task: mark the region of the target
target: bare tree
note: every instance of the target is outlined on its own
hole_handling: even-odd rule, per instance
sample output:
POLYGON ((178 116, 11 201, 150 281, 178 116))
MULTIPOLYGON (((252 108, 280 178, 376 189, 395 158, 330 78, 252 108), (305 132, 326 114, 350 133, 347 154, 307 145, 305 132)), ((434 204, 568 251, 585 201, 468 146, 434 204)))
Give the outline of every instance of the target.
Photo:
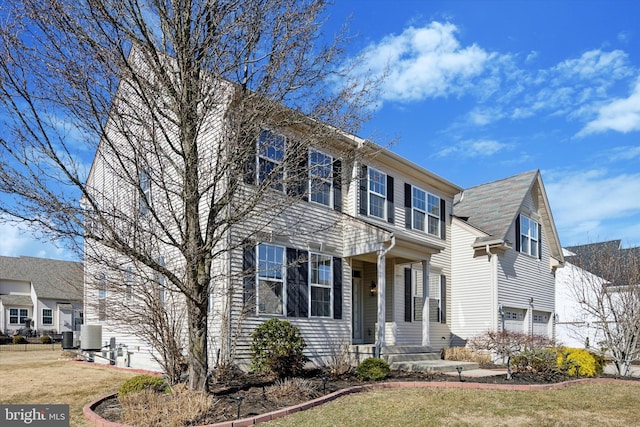
POLYGON ((595 326, 599 342, 594 344, 604 349, 616 368, 618 375, 623 376, 630 375, 630 367, 632 362, 640 358, 640 351, 638 347, 640 336, 640 248, 620 249, 620 240, 572 247, 567 249, 574 254, 566 260, 578 269, 570 270, 575 273, 568 279, 566 285, 579 305, 583 319, 595 326))
MULTIPOLYGON (((119 301, 124 325, 135 315, 165 359, 165 368, 180 365, 181 341, 163 335, 181 315, 167 312, 156 294, 137 293, 138 312, 126 300, 126 288, 118 277, 131 264, 146 277, 163 277, 168 292, 183 304, 190 388, 205 389, 208 370, 207 337, 212 313, 221 313, 232 305, 231 289, 221 286, 231 275, 215 264, 266 228, 272 233, 317 233, 301 219, 304 211, 282 220, 280 214, 314 191, 314 180, 307 186, 310 172, 322 184, 321 166, 304 163, 310 147, 325 147, 337 158, 350 159, 355 153, 343 151, 335 141, 356 130, 365 117, 372 84, 347 80, 343 55, 344 33, 338 33, 323 45, 319 38, 326 3, 322 0, 170 0, 6 0, 0 7, 0 152, 0 192, 11 198, 0 209, 10 219, 31 223, 51 239, 62 240, 80 253, 87 265, 107 271, 108 289, 116 289, 103 304, 119 301), (211 295, 217 294, 221 307, 210 307, 211 295), (242 229, 242 240, 230 231, 242 229)), ((86 277, 97 277, 101 271, 87 271, 86 277)), ((154 279, 140 284, 153 287, 154 279)))

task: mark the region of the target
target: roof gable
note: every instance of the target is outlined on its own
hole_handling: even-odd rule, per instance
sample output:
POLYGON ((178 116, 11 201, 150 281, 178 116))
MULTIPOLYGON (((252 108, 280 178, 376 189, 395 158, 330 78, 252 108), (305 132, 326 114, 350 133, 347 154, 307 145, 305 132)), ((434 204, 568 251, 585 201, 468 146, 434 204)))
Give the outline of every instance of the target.
POLYGON ((460 193, 454 200, 453 215, 486 233, 485 237, 477 238, 477 243, 496 240, 506 241, 509 233, 522 209, 527 196, 531 196, 537 203, 543 229, 549 245, 551 256, 558 260, 563 261, 562 250, 557 233, 540 173, 537 169, 511 177, 469 188, 460 193))

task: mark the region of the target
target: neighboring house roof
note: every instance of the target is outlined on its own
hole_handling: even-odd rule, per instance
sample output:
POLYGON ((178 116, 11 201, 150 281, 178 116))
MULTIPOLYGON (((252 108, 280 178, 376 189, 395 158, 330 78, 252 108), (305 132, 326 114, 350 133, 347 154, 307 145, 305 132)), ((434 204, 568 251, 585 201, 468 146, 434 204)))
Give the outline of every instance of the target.
POLYGON ((640 248, 636 247, 628 248, 621 248, 621 239, 568 247, 566 249, 571 254, 567 257, 567 261, 589 272, 605 279, 615 285, 618 284, 627 285, 637 282, 638 276, 636 269, 640 255, 640 248), (628 268, 622 268, 622 266, 628 266, 628 268))
POLYGON ((75 301, 83 301, 83 267, 82 263, 30 257, 10 257, 0 256, 0 279, 30 282, 34 287, 37 297, 41 299, 53 299, 75 301))
POLYGON ((539 170, 534 170, 511 177, 473 187, 466 189, 455 197, 454 202, 453 215, 486 234, 486 236, 476 238, 476 245, 497 240, 509 244, 515 243, 506 241, 508 234, 521 209, 526 196, 531 191, 537 186, 538 188, 537 194, 543 229, 546 234, 552 257, 562 262, 563 260, 562 250, 540 174, 539 170))
POLYGON ((5 307, 8 306, 32 306, 33 304, 30 296, 24 295, 0 295, 0 299, 5 307))

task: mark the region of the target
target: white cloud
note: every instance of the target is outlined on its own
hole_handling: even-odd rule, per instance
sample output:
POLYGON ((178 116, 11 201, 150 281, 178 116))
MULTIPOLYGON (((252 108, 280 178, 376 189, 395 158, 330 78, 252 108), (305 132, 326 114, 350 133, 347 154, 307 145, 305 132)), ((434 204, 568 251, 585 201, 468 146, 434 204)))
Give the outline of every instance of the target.
POLYGON ((379 43, 368 46, 362 54, 363 61, 357 68, 357 72, 363 75, 387 75, 382 92, 382 99, 405 102, 414 101, 453 94, 459 95, 473 89, 473 79, 484 72, 487 63, 494 55, 473 44, 464 48, 456 38, 457 27, 450 23, 433 22, 423 27, 408 27, 400 35, 390 35, 382 39, 379 43))
POLYGON ((468 158, 483 157, 487 157, 492 156, 499 152, 513 148, 509 144, 501 143, 497 141, 480 139, 481 140, 470 140, 462 141, 455 145, 450 146, 440 151, 436 154, 439 157, 455 156, 468 158))
POLYGON ((74 260, 73 254, 63 248, 48 242, 38 240, 17 224, 4 222, 0 224, 0 236, 3 236, 0 240, 0 256, 9 256, 13 257, 26 256, 67 260, 74 260))
POLYGON ((545 173, 546 188, 558 231, 563 244, 613 239, 634 240, 640 239, 640 235, 632 236, 626 234, 628 230, 616 225, 617 221, 621 219, 629 220, 635 218, 640 222, 640 200, 637 196, 640 192, 640 173, 612 175, 603 170, 595 169, 586 171, 568 172, 555 172, 545 173))
POLYGON ((620 99, 615 99, 600 106, 597 111, 597 118, 589 122, 576 136, 583 136, 595 133, 599 133, 611 130, 624 133, 640 130, 640 77, 636 81, 629 97, 620 99))

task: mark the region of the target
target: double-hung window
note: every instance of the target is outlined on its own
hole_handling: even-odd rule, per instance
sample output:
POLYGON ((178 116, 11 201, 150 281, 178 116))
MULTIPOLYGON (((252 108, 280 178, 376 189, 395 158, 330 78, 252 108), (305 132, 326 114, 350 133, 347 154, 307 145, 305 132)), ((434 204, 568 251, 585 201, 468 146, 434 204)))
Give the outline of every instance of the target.
POLYGON ((52 309, 43 309, 42 312, 42 324, 45 325, 52 325, 53 323, 53 314, 52 309))
POLYGON ((386 174, 370 167, 368 170, 369 180, 368 192, 369 200, 369 210, 368 215, 376 217, 386 219, 386 205, 385 203, 387 195, 387 190, 386 186, 387 178, 386 174))
POLYGON ((333 284, 332 271, 332 256, 310 253, 310 289, 311 317, 331 317, 331 296, 333 284))
POLYGON ((139 210, 141 215, 146 215, 149 211, 151 204, 151 180, 150 171, 146 166, 139 172, 139 184, 141 193, 139 203, 139 210))
POLYGON ((412 228, 418 230, 424 231, 433 235, 440 236, 440 229, 441 223, 440 218, 441 214, 440 209, 440 198, 424 191, 416 187, 412 187, 412 228))
POLYGON ((539 256, 539 223, 524 215, 520 215, 520 252, 521 252, 536 258, 539 256))
MULTIPOLYGON (((166 300, 166 287, 165 283, 166 279, 164 275, 158 272, 156 273, 157 291, 158 301, 160 304, 164 304, 166 300)), ((158 264, 161 268, 165 266, 165 260, 163 256, 158 257, 158 264)))
POLYGON ((258 293, 257 298, 258 310, 260 314, 271 314, 280 315, 284 314, 284 310, 285 262, 285 248, 278 246, 267 244, 260 244, 257 249, 258 267, 258 293))
POLYGON ((309 165, 310 187, 309 192, 311 201, 327 206, 331 206, 332 202, 331 200, 333 183, 333 158, 330 156, 315 150, 311 150, 309 154, 309 165))
POLYGON ((98 320, 106 320, 106 305, 107 291, 106 276, 103 272, 98 275, 97 288, 98 286, 98 320))
POLYGON ((269 130, 262 130, 258 139, 258 182, 261 183, 266 181, 270 187, 280 191, 284 191, 284 171, 283 164, 285 153, 285 139, 283 136, 276 134, 269 130))
POLYGON ((431 322, 441 322, 441 274, 429 273, 429 316, 431 322))
POLYGON ((28 317, 28 309, 9 308, 9 323, 12 324, 24 324, 25 322, 28 317))

